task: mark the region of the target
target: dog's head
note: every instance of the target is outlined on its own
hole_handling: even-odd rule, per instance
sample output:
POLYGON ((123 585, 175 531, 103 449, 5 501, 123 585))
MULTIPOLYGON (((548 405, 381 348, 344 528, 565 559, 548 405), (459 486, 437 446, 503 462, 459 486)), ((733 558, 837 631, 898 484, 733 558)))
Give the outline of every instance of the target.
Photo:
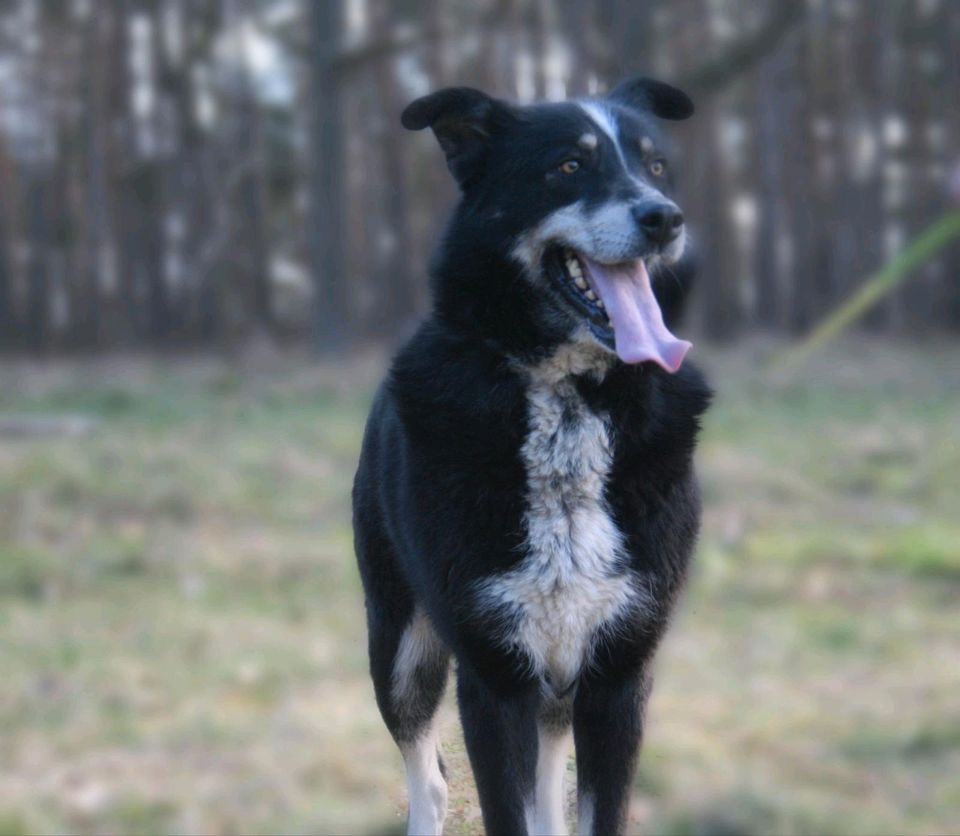
POLYGON ((668 332, 652 288, 650 274, 681 259, 686 245, 684 217, 670 195, 671 175, 667 151, 657 125, 658 119, 684 120, 694 112, 690 99, 680 90, 649 78, 626 81, 603 98, 522 106, 513 105, 471 88, 447 88, 414 101, 402 114, 402 125, 413 130, 432 127, 464 196, 454 223, 454 237, 476 248, 498 249, 518 265, 541 310, 555 323, 560 322, 569 338, 597 341, 628 363, 654 361, 669 371, 677 371, 689 346, 668 332))

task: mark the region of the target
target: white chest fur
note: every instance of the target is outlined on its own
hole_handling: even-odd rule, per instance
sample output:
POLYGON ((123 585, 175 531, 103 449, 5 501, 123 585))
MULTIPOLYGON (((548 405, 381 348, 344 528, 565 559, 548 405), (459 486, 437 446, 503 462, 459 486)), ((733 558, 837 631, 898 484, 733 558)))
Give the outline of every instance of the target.
POLYGON ((599 629, 614 622, 640 594, 630 575, 618 567, 624 543, 606 505, 604 493, 612 459, 610 437, 604 418, 591 411, 580 397, 565 365, 556 359, 532 371, 527 397, 529 430, 521 452, 527 474, 527 509, 525 515, 527 556, 514 570, 487 581, 483 588, 484 603, 502 606, 517 614, 504 641, 525 653, 537 673, 546 677, 555 688, 566 689, 588 660, 599 629))

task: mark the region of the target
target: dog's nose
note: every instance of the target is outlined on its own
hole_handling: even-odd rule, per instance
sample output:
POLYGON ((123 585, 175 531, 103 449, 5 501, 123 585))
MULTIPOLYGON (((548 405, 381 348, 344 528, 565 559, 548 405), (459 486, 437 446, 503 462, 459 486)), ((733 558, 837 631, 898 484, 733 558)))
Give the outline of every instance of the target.
POLYGON ((645 234, 652 242, 663 245, 670 243, 678 237, 684 222, 684 217, 680 210, 674 203, 652 203, 648 202, 635 207, 634 214, 638 224, 645 234))

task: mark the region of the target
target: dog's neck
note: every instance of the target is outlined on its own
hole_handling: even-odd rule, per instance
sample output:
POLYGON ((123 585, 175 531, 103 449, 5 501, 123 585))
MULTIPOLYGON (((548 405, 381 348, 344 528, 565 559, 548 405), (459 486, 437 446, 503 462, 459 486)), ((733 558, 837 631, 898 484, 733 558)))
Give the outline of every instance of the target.
POLYGON ((531 381, 541 386, 557 386, 573 378, 587 377, 598 383, 602 382, 617 360, 610 352, 590 340, 584 333, 581 339, 575 339, 561 344, 545 356, 518 364, 522 371, 531 381))

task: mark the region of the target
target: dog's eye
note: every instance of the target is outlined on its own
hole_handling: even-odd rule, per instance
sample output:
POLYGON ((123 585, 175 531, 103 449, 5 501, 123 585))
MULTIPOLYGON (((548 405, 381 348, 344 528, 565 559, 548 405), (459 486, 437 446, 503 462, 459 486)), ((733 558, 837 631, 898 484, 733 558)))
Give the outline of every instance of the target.
POLYGON ((564 174, 572 174, 578 171, 582 165, 577 159, 568 159, 561 163, 558 168, 564 174))
POLYGON ((656 177, 660 177, 665 173, 666 165, 664 161, 660 160, 656 160, 650 163, 649 170, 652 175, 656 177))

